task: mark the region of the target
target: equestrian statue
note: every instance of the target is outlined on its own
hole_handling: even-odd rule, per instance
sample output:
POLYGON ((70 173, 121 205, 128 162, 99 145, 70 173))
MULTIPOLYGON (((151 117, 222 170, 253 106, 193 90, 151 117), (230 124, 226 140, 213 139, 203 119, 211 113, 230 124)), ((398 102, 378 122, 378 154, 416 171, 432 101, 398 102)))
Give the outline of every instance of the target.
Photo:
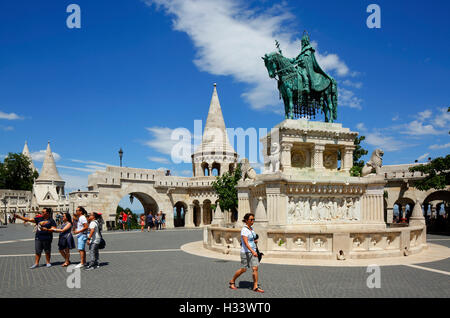
POLYGON ((315 118, 316 114, 322 111, 325 117, 325 122, 334 122, 337 118, 337 100, 338 94, 336 81, 321 69, 315 57, 315 49, 311 46, 308 34, 304 33, 301 41, 302 47, 300 54, 295 58, 291 59, 284 57, 280 48, 278 41, 276 41, 277 52, 273 52, 262 57, 269 74, 269 77, 277 79, 280 96, 283 100, 285 108, 285 119, 304 118, 315 118))

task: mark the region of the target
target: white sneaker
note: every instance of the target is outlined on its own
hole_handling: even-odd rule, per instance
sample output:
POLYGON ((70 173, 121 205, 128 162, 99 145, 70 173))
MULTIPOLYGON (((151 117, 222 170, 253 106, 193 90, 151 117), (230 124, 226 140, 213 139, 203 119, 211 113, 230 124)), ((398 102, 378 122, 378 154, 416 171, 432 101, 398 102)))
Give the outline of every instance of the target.
POLYGON ((79 263, 79 264, 74 267, 76 268, 81 268, 85 266, 84 264, 79 263))

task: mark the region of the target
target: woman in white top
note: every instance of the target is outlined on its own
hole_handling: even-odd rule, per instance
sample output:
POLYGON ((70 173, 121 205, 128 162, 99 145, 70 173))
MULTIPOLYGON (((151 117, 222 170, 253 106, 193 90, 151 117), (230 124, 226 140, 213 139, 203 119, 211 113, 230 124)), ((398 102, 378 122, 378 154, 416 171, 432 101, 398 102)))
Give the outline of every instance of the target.
POLYGON ((238 277, 247 271, 247 268, 252 268, 253 272, 253 283, 254 281, 253 291, 262 293, 265 291, 258 286, 258 265, 259 267, 258 255, 256 251, 256 245, 257 241, 255 232, 253 230, 252 226, 254 222, 255 218, 254 214, 248 213, 244 217, 243 221, 245 224, 241 231, 241 268, 236 271, 232 279, 229 283, 229 287, 232 289, 237 289, 235 282, 238 277))

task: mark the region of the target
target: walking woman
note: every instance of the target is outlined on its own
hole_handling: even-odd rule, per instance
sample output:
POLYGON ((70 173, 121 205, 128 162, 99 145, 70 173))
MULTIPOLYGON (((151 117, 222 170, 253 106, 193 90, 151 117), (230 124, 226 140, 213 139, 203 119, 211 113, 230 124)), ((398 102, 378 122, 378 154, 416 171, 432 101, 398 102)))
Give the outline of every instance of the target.
POLYGON ((70 263, 70 249, 75 249, 75 244, 73 236, 71 232, 73 226, 72 219, 70 213, 65 212, 67 213, 63 213, 62 224, 59 229, 54 229, 53 232, 60 233, 59 238, 58 245, 60 253, 65 260, 65 262, 61 265, 66 268, 70 263))
POLYGON ((140 217, 141 232, 144 232, 145 220, 145 216, 143 213, 140 217))
POLYGON ((254 222, 255 218, 254 214, 248 213, 244 217, 243 221, 245 224, 241 231, 241 268, 236 271, 232 279, 229 283, 229 287, 232 289, 237 289, 235 282, 238 277, 247 271, 247 268, 252 268, 254 285, 253 286, 253 291, 263 293, 265 291, 258 286, 258 268, 259 264, 258 255, 256 251, 256 235, 252 227, 254 222))

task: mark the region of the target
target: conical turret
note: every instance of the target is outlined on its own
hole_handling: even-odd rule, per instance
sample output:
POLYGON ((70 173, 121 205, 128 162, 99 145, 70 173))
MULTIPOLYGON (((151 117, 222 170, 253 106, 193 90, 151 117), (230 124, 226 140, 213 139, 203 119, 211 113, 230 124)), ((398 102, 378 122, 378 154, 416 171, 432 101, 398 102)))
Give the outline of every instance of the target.
POLYGON ((26 141, 23 149, 22 154, 28 158, 31 162, 30 168, 31 166, 32 170, 36 170, 36 169, 33 163, 32 157, 27 144, 27 141, 26 141))
POLYGON ((61 177, 60 177, 58 173, 53 155, 50 146, 50 142, 48 142, 45 157, 41 171, 41 172, 37 180, 38 181, 63 181, 61 177))
POLYGON ((196 149, 195 153, 217 152, 234 154, 235 152, 229 141, 224 120, 220 103, 217 91, 216 84, 214 84, 214 88, 210 104, 208 115, 206 122, 201 145, 196 149))
POLYGON ((194 172, 194 176, 211 176, 212 170, 217 169, 218 175, 221 175, 225 172, 234 169, 234 165, 237 160, 237 154, 231 145, 228 137, 220 103, 217 91, 216 84, 214 84, 214 87, 207 118, 201 143, 192 155, 194 172))

